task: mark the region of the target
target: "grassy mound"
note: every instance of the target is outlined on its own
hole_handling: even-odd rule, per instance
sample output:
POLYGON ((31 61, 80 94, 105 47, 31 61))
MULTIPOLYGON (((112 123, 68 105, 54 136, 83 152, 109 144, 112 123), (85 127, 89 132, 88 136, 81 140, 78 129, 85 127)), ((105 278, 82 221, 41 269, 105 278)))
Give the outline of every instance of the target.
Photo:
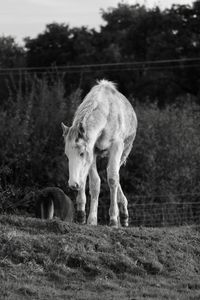
POLYGON ((3 299, 93 299, 142 299, 200 299, 200 226, 173 228, 142 228, 115 229, 104 226, 93 227, 89 226, 80 226, 76 224, 69 224, 58 220, 44 221, 36 219, 13 216, 0 216, 0 291, 3 299))

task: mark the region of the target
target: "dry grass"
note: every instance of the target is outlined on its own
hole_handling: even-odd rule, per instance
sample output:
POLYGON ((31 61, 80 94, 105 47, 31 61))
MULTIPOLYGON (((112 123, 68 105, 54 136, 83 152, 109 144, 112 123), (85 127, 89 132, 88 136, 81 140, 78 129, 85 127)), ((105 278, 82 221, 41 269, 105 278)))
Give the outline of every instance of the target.
POLYGON ((0 216, 0 291, 2 299, 35 299, 109 299, 200 299, 200 226, 174 228, 145 228, 113 229, 105 226, 91 227, 65 223, 57 220, 49 221, 13 216, 0 216))

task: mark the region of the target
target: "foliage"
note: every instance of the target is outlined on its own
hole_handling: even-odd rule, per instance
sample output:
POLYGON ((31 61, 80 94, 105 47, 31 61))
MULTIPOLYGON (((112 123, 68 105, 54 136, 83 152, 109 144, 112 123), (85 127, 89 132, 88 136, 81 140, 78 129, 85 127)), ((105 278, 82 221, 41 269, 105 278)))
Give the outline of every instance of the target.
MULTIPOLYGON (((2 142, 0 153, 1 168, 0 170, 2 191, 10 190, 10 186, 20 189, 20 193, 15 191, 19 200, 23 192, 28 186, 34 189, 47 186, 61 186, 68 194, 67 185, 67 161, 64 155, 64 147, 62 135, 62 130, 60 125, 63 120, 69 126, 75 111, 81 100, 81 90, 75 90, 70 97, 66 98, 62 79, 58 78, 57 80, 45 77, 41 79, 28 77, 25 89, 19 86, 19 89, 10 94, 8 109, 0 111, 0 138, 2 142), (15 92, 18 96, 14 99, 15 92)), ((167 201, 185 201, 183 197, 179 198, 175 194, 200 193, 200 175, 198 171, 200 169, 199 106, 188 99, 188 103, 183 105, 180 98, 180 106, 170 105, 163 109, 159 109, 156 103, 148 104, 133 103, 138 117, 138 130, 131 154, 125 167, 121 168, 121 183, 125 193, 131 195, 134 202, 134 195, 141 195, 147 197, 147 201, 164 201, 153 196, 149 200, 149 195, 158 195, 162 194, 171 196, 167 201)), ((101 198, 108 199, 108 186, 106 180, 106 161, 100 159, 98 166, 102 181, 101 198)))
MULTIPOLYGON (((167 106, 165 109, 159 109, 156 104, 142 105, 136 105, 136 110, 138 118, 138 131, 132 152, 126 166, 122 171, 122 177, 124 181, 125 190, 137 195, 143 195, 147 196, 147 202, 149 195, 168 195, 167 201, 176 201, 180 199, 176 194, 193 193, 200 193, 200 179, 198 170, 200 167, 200 160, 199 119, 199 107, 193 103, 188 99, 188 103, 180 107, 176 105, 167 106)), ((161 199, 156 199, 154 198, 150 201, 164 201, 161 199)))
POLYGON ((22 47, 18 46, 13 37, 9 36, 5 37, 6 36, 2 36, 1 38, 0 36, 0 67, 3 68, 9 68, 22 66, 24 61, 24 50, 22 47))
POLYGON ((63 24, 52 23, 47 25, 44 33, 38 35, 38 37, 34 39, 27 38, 25 39, 27 52, 27 66, 55 66, 82 63, 82 64, 92 62, 91 60, 95 53, 95 49, 92 45, 95 31, 93 30, 89 30, 85 27, 77 28, 71 28, 67 25, 63 24))
MULTIPOLYGON (((94 76, 106 77, 119 83, 123 91, 128 94, 133 93, 134 96, 144 102, 147 98, 152 101, 158 99, 160 107, 166 103, 174 102, 177 97, 189 93, 194 96, 199 100, 199 68, 198 61, 190 62, 160 64, 154 65, 151 61, 191 58, 197 58, 200 50, 200 45, 199 41, 200 37, 200 26, 199 1, 195 1, 192 6, 184 5, 174 5, 169 9, 162 11, 157 7, 148 9, 144 6, 120 3, 117 7, 102 10, 102 17, 105 22, 105 26, 101 26, 100 32, 83 27, 79 28, 71 28, 67 25, 54 23, 46 26, 46 30, 33 39, 26 39, 27 59, 27 66, 38 66, 36 67, 56 65, 56 66, 104 63, 141 62, 132 68, 128 63, 127 67, 118 67, 119 70, 112 67, 92 68, 92 73, 86 74, 82 83, 84 91, 87 85, 86 76, 91 82, 94 76)), ((72 81, 75 75, 76 87, 78 86, 80 74, 75 73, 67 82, 72 81)), ((82 71, 88 71, 88 68, 82 68, 82 71)))
POLYGON ((0 99, 1 99, 0 103, 1 107, 6 101, 9 96, 8 86, 7 82, 10 81, 16 81, 15 75, 12 72, 13 68, 15 68, 24 67, 26 63, 25 51, 23 47, 20 46, 16 43, 14 38, 10 36, 4 37, 6 36, 1 36, 0 39, 0 67, 1 71, 0 76, 0 99))
POLYGON ((3 146, 0 151, 0 159, 2 163, 2 184, 5 188, 9 184, 13 184, 17 186, 36 185, 43 185, 52 182, 59 175, 56 167, 58 163, 62 166, 62 153, 61 149, 62 143, 62 137, 60 124, 65 118, 69 118, 70 114, 70 104, 64 97, 64 90, 61 81, 57 81, 49 87, 48 79, 36 79, 29 80, 28 87, 23 94, 20 88, 17 93, 17 99, 14 99, 15 94, 11 94, 9 100, 9 108, 5 111, 1 111, 0 118, 1 129, 0 133, 3 146), (11 170, 9 174, 3 171, 7 169, 11 170))
MULTIPOLYGON (((17 45, 12 37, 0 37, 0 67, 11 69, 1 72, 0 91, 1 102, 0 107, 0 163, 1 189, 4 193, 1 198, 5 200, 5 195, 10 195, 10 190, 16 189, 15 194, 19 200, 27 186, 37 188, 52 185, 60 186, 66 191, 67 162, 63 154, 62 130, 59 124, 63 121, 70 125, 75 110, 96 79, 105 77, 118 83, 120 91, 131 99, 138 115, 139 125, 134 147, 126 166, 121 171, 121 181, 126 193, 145 196, 167 194, 173 203, 176 194, 199 192, 200 147, 199 132, 199 80, 200 76, 198 60, 185 62, 184 58, 197 58, 200 50, 200 9, 199 0, 190 5, 175 5, 163 11, 156 7, 148 9, 144 6, 121 3, 116 7, 102 11, 102 17, 105 22, 98 31, 84 27, 72 28, 68 25, 53 23, 47 25, 45 31, 34 38, 26 38, 24 48, 17 45), (61 69, 62 77, 57 68, 61 66, 96 64, 97 63, 119 63, 118 67, 74 67, 65 72, 61 69), (22 69, 19 73, 15 68, 20 66, 35 67, 50 67, 49 73, 42 72, 47 69, 35 69, 35 74, 30 69, 28 74, 22 69), (180 63, 154 64, 151 60, 184 59, 180 63), (141 62, 135 67, 130 67, 129 62, 141 62), (122 62, 128 63, 126 67, 119 67, 122 62)), ((106 162, 98 161, 102 182, 101 196, 104 197, 108 194, 105 170, 106 162)), ((163 201, 155 196, 147 201, 163 201)), ((184 201, 184 197, 177 200, 184 201)))
MULTIPOLYGON (((85 27, 74 28, 62 23, 47 24, 45 30, 35 38, 26 37, 24 49, 16 44, 12 37, 0 37, 0 66, 12 68, 18 66, 36 67, 35 71, 39 78, 46 67, 68 66, 68 70, 60 69, 65 75, 65 88, 69 94, 80 85, 84 92, 88 89, 88 84, 93 82, 94 78, 100 78, 105 77, 119 83, 122 91, 127 94, 131 94, 141 102, 157 100, 160 107, 168 103, 173 103, 181 96, 189 94, 194 96, 198 103, 200 98, 199 81, 200 73, 199 69, 200 33, 200 15, 199 0, 190 5, 172 5, 170 9, 161 10, 157 7, 148 9, 143 5, 131 5, 124 3, 119 3, 117 7, 109 8, 101 12, 104 23, 99 32, 94 29, 89 29, 85 27), (127 63, 127 65, 87 67, 88 64, 104 64, 127 63), (83 67, 69 68, 73 65, 83 67), (136 66, 129 64, 137 62, 136 66), (184 61, 189 58, 194 60, 184 61), (155 64, 155 60, 161 62, 155 64), (177 62, 172 60, 182 60, 177 62)), ((1 92, 6 98, 7 92, 6 82, 8 73, 12 73, 13 81, 17 83, 16 72, 9 72, 3 73, 3 83, 1 87, 1 92)))

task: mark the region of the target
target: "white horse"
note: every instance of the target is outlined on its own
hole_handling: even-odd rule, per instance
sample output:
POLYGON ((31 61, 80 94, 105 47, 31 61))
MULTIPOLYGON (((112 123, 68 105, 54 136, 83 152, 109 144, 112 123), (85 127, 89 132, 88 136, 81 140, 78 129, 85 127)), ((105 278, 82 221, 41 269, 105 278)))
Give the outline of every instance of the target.
POLYGON ((63 133, 65 144, 65 153, 68 158, 69 164, 69 186, 74 189, 78 190, 77 200, 77 218, 79 222, 83 224, 86 220, 85 213, 86 197, 85 192, 85 188, 87 176, 89 173, 89 183, 91 199, 89 216, 86 223, 92 225, 97 225, 97 221, 98 199, 100 191, 100 178, 97 172, 96 163, 96 159, 97 155, 108 157, 107 175, 107 179, 110 191, 110 207, 109 211, 110 221, 110 226, 118 227, 119 208, 120 210, 120 220, 122 226, 128 226, 128 217, 127 200, 122 190, 119 180, 119 174, 120 166, 125 163, 128 156, 131 150, 133 142, 135 138, 137 126, 137 120, 136 115, 130 103, 116 88, 115 84, 106 80, 100 80, 91 90, 86 96, 78 108, 75 114, 72 126, 69 128, 62 123, 63 133))

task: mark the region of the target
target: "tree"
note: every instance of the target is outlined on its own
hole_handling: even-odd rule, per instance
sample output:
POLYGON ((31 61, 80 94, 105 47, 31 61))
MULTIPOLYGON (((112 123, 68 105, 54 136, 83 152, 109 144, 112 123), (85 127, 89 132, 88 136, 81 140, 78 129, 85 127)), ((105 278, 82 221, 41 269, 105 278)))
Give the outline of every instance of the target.
POLYGON ((72 63, 77 64, 86 64, 95 63, 95 61, 98 55, 98 53, 96 53, 96 47, 95 42, 96 32, 94 29, 90 30, 85 27, 82 27, 78 28, 72 28, 71 31, 71 39, 73 51, 73 54, 72 63))
POLYGON ((25 40, 25 47, 27 50, 27 66, 30 67, 55 66, 53 65, 65 65, 69 64, 72 58, 72 46, 71 39, 70 34, 71 36, 71 31, 68 25, 53 23, 47 25, 44 33, 39 34, 35 39, 27 38, 25 40))
POLYGON ((117 79, 128 94, 134 91, 134 96, 140 99, 159 99, 160 104, 166 102, 173 101, 178 96, 187 93, 197 96, 199 93, 199 67, 189 63, 175 64, 155 65, 148 62, 150 61, 169 60, 173 59, 194 58, 199 56, 200 38, 200 1, 195 1, 192 6, 184 5, 174 5, 169 9, 162 11, 157 7, 151 9, 138 5, 119 4, 117 8, 113 8, 103 12, 102 17, 106 21, 106 25, 101 28, 102 39, 104 39, 104 48, 102 52, 104 56, 111 60, 117 57, 118 61, 137 62, 142 62, 135 71, 119 73, 117 75, 117 79), (113 52, 109 52, 111 44, 113 52), (115 55, 117 50, 118 56, 115 55))
POLYGON ((95 54, 95 49, 93 45, 93 34, 95 34, 94 30, 89 31, 86 27, 76 28, 71 29, 68 25, 53 23, 47 25, 44 33, 40 34, 35 39, 25 38, 25 46, 27 50, 27 66, 58 66, 63 65, 82 64, 91 63, 94 61, 92 59, 95 54))
MULTIPOLYGON (((34 39, 26 38, 25 43, 27 51, 27 65, 40 67, 45 66, 80 65, 102 63, 117 63, 128 62, 132 63, 137 62, 136 68, 131 66, 114 68, 104 67, 96 69, 92 68, 92 73, 88 72, 84 74, 84 80, 83 89, 88 86, 88 82, 93 82, 94 78, 104 77, 118 82, 122 91, 127 95, 131 94, 142 101, 153 101, 158 100, 159 104, 163 105, 167 102, 174 102, 177 97, 190 93, 197 98, 200 93, 199 82, 200 72, 197 62, 184 62, 176 63, 170 62, 166 64, 152 63, 152 61, 173 60, 192 58, 198 57, 200 52, 200 1, 195 1, 192 6, 184 5, 174 5, 170 8, 162 11, 157 7, 148 10, 145 6, 135 5, 131 5, 122 3, 115 7, 102 12, 102 17, 105 22, 105 26, 101 26, 100 32, 83 27, 77 28, 70 28, 68 25, 55 23, 47 25, 45 31, 34 39)), ((69 87, 69 91, 77 85, 81 79, 84 68, 76 69, 76 74, 70 73, 66 81, 69 87)))
POLYGON ((4 36, 0 37, 0 68, 10 68, 24 66, 24 55, 25 53, 23 48, 21 47, 16 43, 14 38, 10 36, 4 36))

